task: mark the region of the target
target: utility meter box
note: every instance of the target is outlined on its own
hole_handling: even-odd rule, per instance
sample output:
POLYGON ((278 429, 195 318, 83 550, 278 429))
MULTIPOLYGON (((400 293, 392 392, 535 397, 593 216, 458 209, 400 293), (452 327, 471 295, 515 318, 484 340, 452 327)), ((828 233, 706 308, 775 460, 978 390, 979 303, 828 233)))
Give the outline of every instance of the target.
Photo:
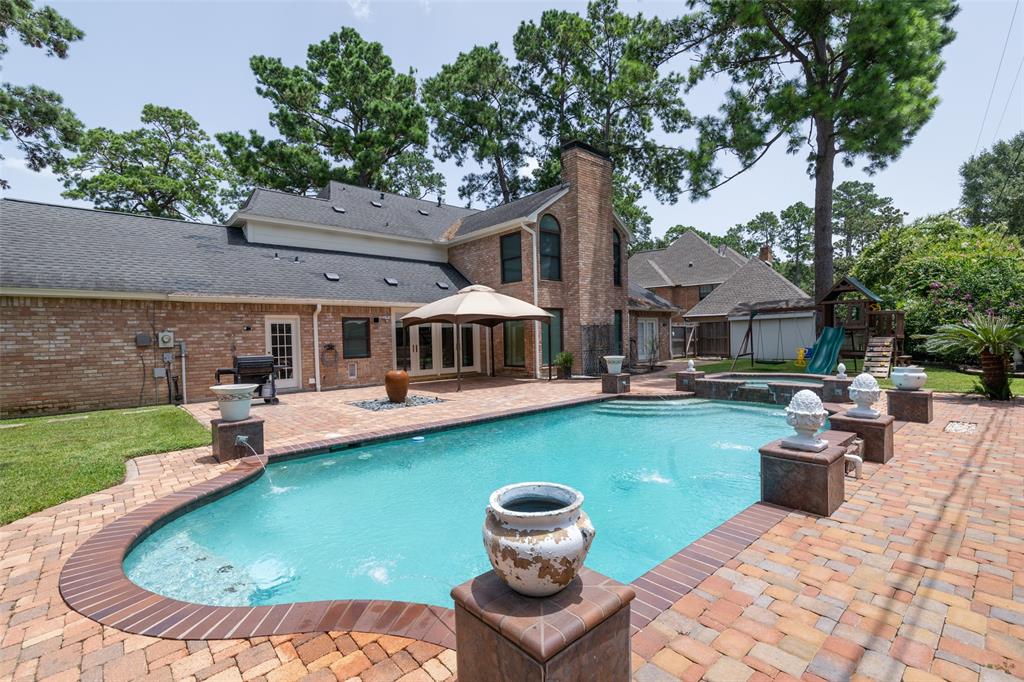
POLYGON ((163 330, 158 335, 158 348, 172 348, 174 345, 174 332, 169 330, 163 330))

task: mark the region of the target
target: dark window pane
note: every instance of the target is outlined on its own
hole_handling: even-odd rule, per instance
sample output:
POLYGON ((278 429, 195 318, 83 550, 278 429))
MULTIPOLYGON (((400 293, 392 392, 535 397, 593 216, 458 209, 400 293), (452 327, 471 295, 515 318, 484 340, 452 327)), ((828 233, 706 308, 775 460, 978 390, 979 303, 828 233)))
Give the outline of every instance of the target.
POLYGON ((461 362, 464 367, 473 365, 475 357, 475 348, 473 340, 473 328, 470 326, 463 326, 461 332, 461 354, 462 358, 461 362))
POLYGON ((543 359, 544 364, 551 364, 554 358, 563 350, 562 327, 562 310, 558 309, 546 309, 547 312, 553 315, 549 323, 545 323, 542 327, 541 331, 542 337, 543 359), (551 342, 549 346, 549 330, 551 342), (550 323, 550 330, 546 327, 550 323))
POLYGON ((525 367, 525 324, 521 321, 503 322, 504 358, 504 365, 508 367, 525 367))
POLYGON ((556 219, 550 215, 544 215, 540 222, 539 246, 541 278, 548 280, 561 280, 561 250, 560 227, 556 219))
POLYGON ((623 339, 623 326, 622 311, 616 310, 614 313, 614 333, 615 337, 614 341, 615 353, 617 355, 622 355, 623 339))
POLYGON ((612 239, 613 243, 613 283, 617 286, 621 286, 621 273, 622 263, 621 242, 621 238, 618 232, 614 230, 612 239))
POLYGON ((369 319, 365 318, 352 318, 343 320, 342 340, 343 344, 343 357, 348 358, 363 358, 370 357, 370 342, 369 319))
POLYGON ((700 285, 698 294, 701 301, 705 298, 715 289, 716 285, 712 284, 706 285, 700 285))
POLYGON ((521 234, 518 232, 501 237, 500 243, 500 255, 501 261, 502 283, 516 282, 522 280, 521 234))

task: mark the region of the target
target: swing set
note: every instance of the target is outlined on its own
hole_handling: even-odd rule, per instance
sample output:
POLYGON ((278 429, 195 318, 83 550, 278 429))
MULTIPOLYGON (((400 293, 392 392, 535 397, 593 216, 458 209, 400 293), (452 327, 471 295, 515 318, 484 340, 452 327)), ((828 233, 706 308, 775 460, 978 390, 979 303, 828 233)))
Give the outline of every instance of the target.
MULTIPOLYGON (((748 314, 748 325, 739 350, 733 360, 731 369, 735 369, 737 362, 744 357, 750 357, 750 366, 754 367, 755 363, 768 364, 784 364, 786 360, 783 348, 783 320, 792 318, 775 317, 776 340, 774 357, 768 357, 765 346, 765 327, 771 320, 757 320, 759 332, 755 351, 754 328, 755 318, 761 315, 807 311, 815 308, 811 305, 795 305, 782 301, 776 301, 745 306, 741 309, 748 314)), ((809 346, 800 326, 796 324, 796 331, 800 339, 800 349, 809 346)), ((815 340, 811 339, 811 345, 815 340)))

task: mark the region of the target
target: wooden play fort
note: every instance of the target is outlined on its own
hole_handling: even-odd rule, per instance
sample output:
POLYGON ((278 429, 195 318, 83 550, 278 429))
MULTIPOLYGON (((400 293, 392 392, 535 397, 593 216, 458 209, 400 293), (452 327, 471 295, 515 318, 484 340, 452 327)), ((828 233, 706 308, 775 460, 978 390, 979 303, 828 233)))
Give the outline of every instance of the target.
POLYGON ((840 353, 840 358, 854 360, 854 370, 859 359, 863 362, 863 370, 877 377, 888 377, 893 364, 901 364, 910 358, 904 355, 904 312, 895 310, 884 310, 880 308, 881 298, 854 277, 847 275, 836 282, 816 303, 817 315, 817 329, 819 338, 824 327, 835 327, 844 329, 845 337, 840 353))

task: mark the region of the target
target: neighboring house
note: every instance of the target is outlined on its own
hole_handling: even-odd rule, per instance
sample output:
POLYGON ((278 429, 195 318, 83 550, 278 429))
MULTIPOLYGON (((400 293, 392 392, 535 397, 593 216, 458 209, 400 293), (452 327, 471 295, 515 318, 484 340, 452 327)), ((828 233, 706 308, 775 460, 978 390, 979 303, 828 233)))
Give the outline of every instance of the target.
POLYGON ((672 356, 671 341, 671 323, 673 316, 680 311, 672 304, 649 290, 630 282, 629 286, 630 336, 631 341, 630 358, 641 364, 670 360, 672 356))
POLYGON ((612 210, 612 164, 605 155, 579 142, 563 147, 561 185, 488 210, 476 211, 333 182, 314 198, 257 188, 225 225, 211 225, 12 200, 0 201, 0 414, 16 414, 91 409, 168 402, 168 393, 185 393, 188 402, 210 399, 215 368, 232 366, 233 355, 272 353, 280 366, 279 388, 310 390, 381 383, 385 370, 401 366, 420 378, 452 375, 456 367, 453 326, 436 324, 404 329, 400 317, 420 305, 452 294, 469 283, 483 284, 538 305, 554 313, 550 349, 540 323, 506 323, 495 328, 490 349, 486 332, 474 324, 463 328, 462 366, 471 372, 539 376, 543 365, 564 348, 576 356, 576 372, 599 372, 601 355, 628 353, 631 308, 626 252, 630 235, 612 210), (156 341, 164 330, 173 334, 174 347, 160 347, 156 341), (159 375, 175 376, 178 386, 159 375))
POLYGON ((696 351, 698 355, 734 357, 741 353, 753 351, 757 359, 772 360, 795 359, 798 347, 811 347, 815 341, 814 300, 761 259, 752 257, 730 277, 696 305, 687 311, 685 319, 689 324, 696 324, 696 351), (752 336, 744 349, 743 341, 749 330, 752 336))

